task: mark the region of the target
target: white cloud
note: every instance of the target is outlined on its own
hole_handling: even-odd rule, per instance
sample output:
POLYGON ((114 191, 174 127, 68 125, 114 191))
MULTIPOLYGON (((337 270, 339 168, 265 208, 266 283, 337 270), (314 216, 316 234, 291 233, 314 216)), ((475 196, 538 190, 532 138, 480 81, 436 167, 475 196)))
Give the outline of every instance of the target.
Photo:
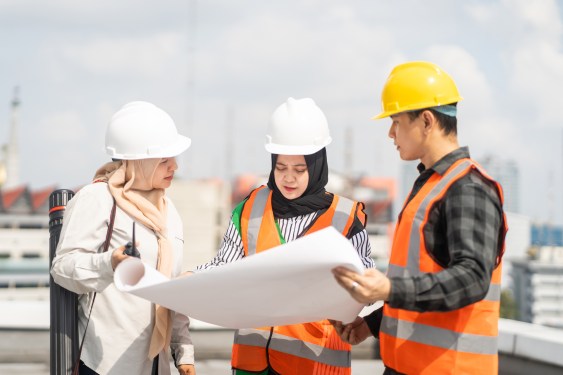
POLYGON ((563 24, 555 1, 531 1, 504 2, 504 6, 512 8, 516 14, 514 22, 523 25, 519 33, 513 36, 520 41, 512 49, 506 52, 509 56, 509 67, 511 74, 511 85, 520 96, 523 103, 536 113, 534 120, 538 125, 561 126, 560 112, 563 107, 563 96, 560 91, 563 86, 563 52, 562 48, 563 24))
POLYGON ((73 142, 82 141, 87 135, 86 127, 82 120, 80 113, 73 111, 63 111, 65 112, 54 113, 45 115, 37 125, 35 130, 42 140, 51 143, 72 144, 73 142))
POLYGON ((525 0, 503 0, 502 3, 505 9, 512 9, 517 15, 517 20, 519 19, 530 28, 527 30, 543 38, 548 38, 551 43, 559 43, 559 38, 563 29, 560 18, 560 15, 556 1, 552 0, 529 1, 525 0))
POLYGON ((557 49, 552 45, 541 40, 537 40, 514 51, 511 81, 512 85, 523 98, 524 103, 535 111, 538 125, 562 126, 561 113, 563 106, 563 96, 561 92, 563 85, 563 52, 557 49))
POLYGON ((140 76, 152 77, 157 76, 171 67, 176 65, 175 62, 179 59, 184 61, 186 57, 182 55, 184 37, 177 33, 163 33, 144 38, 98 38, 77 44, 62 46, 62 56, 67 59, 69 64, 76 65, 93 74, 101 75, 135 77, 140 76))
POLYGON ((551 0, 533 1, 518 0, 514 1, 503 0, 499 3, 480 4, 469 8, 470 15, 484 24, 490 31, 491 38, 500 39, 504 44, 499 46, 508 80, 507 92, 503 94, 512 99, 515 112, 528 111, 528 117, 538 126, 561 126, 560 111, 563 106, 563 96, 560 91, 563 86, 563 52, 562 47, 563 25, 560 11, 556 2, 551 0), (520 108, 524 104, 526 109, 520 108))

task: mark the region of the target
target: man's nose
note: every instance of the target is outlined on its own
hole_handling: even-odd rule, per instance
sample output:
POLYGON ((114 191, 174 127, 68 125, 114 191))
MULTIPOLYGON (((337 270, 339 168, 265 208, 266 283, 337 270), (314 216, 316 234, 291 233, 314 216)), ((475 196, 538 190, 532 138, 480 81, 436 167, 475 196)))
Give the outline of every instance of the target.
POLYGON ((388 136, 389 138, 394 139, 395 137, 395 124, 392 124, 389 129, 388 136))

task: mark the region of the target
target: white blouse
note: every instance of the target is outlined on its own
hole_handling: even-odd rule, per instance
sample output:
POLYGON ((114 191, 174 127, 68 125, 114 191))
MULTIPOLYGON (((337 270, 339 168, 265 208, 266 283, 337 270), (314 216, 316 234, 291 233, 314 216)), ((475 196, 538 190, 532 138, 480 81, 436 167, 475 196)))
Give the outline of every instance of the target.
MULTIPOLYGON (((81 357, 86 366, 101 374, 151 374, 152 361, 147 357, 154 324, 154 308, 151 302, 117 290, 113 283, 113 270, 111 264, 111 254, 114 249, 131 241, 133 218, 117 207, 112 237, 107 253, 102 252, 110 217, 113 200, 106 183, 94 183, 84 187, 69 201, 64 215, 61 233, 51 271, 54 281, 65 288, 79 294, 79 339, 82 339, 93 292, 97 293, 89 324, 81 357)), ((189 332, 189 319, 182 314, 171 312, 173 324, 171 346, 177 364, 194 364, 194 351, 189 332)), ((168 215, 168 236, 173 248, 174 263, 172 277, 181 274, 183 251, 183 235, 182 222, 172 202, 167 197, 168 215)), ((156 268, 158 248, 156 235, 152 230, 136 222, 136 240, 142 261, 152 267, 156 268)), ((170 374, 170 363, 160 360, 159 375, 170 374)))

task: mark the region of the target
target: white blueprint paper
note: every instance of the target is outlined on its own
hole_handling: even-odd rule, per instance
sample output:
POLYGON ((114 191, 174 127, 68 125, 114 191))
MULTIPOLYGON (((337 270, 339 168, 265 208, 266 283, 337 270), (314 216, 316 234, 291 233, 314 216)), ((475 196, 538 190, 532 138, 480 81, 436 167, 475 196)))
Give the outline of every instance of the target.
POLYGON ((348 322, 352 321, 364 306, 356 301, 335 281, 331 269, 337 266, 345 266, 362 274, 363 266, 355 249, 349 241, 333 228, 329 227, 291 242, 229 264, 199 272, 192 275, 170 280, 154 269, 144 265, 141 260, 134 258, 123 261, 116 269, 114 279, 117 288, 202 321, 229 328, 246 328, 284 325, 316 321, 328 318, 348 322))

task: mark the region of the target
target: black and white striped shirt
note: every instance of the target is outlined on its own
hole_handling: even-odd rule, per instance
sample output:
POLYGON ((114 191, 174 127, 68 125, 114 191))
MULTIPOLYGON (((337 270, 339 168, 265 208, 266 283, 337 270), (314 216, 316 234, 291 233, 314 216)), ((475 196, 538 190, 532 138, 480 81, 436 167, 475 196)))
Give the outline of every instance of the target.
MULTIPOLYGON (((231 220, 216 257, 209 262, 199 266, 195 270, 202 270, 215 267, 235 261, 244 257, 244 249, 240 234, 231 220)), ((276 219, 283 237, 287 243, 298 238, 317 216, 318 212, 313 212, 309 214, 298 216, 286 219, 281 218, 276 219)), ((374 268, 374 262, 370 255, 371 253, 371 248, 368 236, 367 231, 364 229, 352 237, 350 240, 357 251, 365 268, 374 268)))

